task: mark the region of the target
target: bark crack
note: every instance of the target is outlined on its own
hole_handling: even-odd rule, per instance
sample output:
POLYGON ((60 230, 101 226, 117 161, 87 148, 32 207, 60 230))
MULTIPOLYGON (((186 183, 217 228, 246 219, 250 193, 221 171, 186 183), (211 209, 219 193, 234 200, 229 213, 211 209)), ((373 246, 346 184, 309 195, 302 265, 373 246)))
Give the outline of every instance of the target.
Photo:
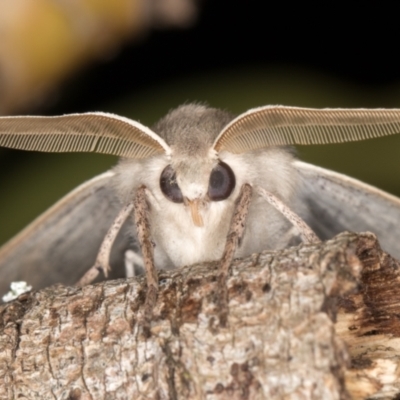
POLYGON ((80 341, 80 347, 82 359, 81 368, 81 376, 84 388, 87 392, 92 400, 94 399, 92 394, 91 391, 90 385, 87 384, 85 376, 85 368, 87 364, 87 360, 85 350, 84 342, 87 338, 87 324, 86 316, 84 316, 83 319, 83 324, 85 332, 85 338, 81 338, 80 341))

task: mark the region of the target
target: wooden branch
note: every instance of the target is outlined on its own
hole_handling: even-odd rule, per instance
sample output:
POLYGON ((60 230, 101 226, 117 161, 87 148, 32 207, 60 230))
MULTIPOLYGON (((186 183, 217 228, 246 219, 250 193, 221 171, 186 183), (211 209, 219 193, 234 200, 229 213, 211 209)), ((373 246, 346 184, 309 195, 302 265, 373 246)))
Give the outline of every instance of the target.
POLYGON ((144 336, 137 318, 143 310, 146 293, 145 278, 108 281, 82 288, 55 286, 41 291, 24 294, 15 301, 0 307, 0 398, 59 399, 265 399, 296 398, 307 399, 392 398, 400 391, 396 371, 400 349, 399 334, 399 264, 381 251, 373 235, 344 233, 325 243, 295 247, 277 252, 264 252, 233 263, 231 276, 227 282, 229 294, 229 313, 226 328, 214 323, 218 313, 216 307, 218 262, 187 267, 159 274, 159 293, 151 324, 151 337, 144 336))
POLYGON ((373 235, 362 235, 356 253, 363 266, 360 277, 358 290, 351 294, 339 300, 336 327, 337 335, 345 341, 352 362, 346 374, 346 386, 356 399, 400 399, 400 381, 398 367, 400 360, 400 263, 381 250, 377 241, 373 235))

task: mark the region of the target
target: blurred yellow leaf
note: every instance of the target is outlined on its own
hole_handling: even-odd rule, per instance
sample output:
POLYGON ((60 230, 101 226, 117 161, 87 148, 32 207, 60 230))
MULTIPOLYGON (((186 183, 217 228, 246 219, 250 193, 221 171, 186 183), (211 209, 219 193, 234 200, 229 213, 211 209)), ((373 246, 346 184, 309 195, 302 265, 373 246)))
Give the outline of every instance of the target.
POLYGON ((158 0, 2 0, 0 6, 0 115, 19 111, 40 101, 57 83, 79 67, 94 59, 108 57, 128 39, 137 37, 148 30, 152 25, 169 24, 184 25, 186 21, 192 21, 195 8, 192 0, 164 0, 161 9, 158 0), (176 9, 168 12, 171 8, 176 9))

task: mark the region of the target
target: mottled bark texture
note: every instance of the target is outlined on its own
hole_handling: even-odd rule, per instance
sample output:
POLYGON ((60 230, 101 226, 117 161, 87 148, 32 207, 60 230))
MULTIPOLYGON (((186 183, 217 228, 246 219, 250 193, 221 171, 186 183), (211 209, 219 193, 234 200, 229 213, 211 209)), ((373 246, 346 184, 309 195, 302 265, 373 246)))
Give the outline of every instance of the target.
POLYGON ((379 398, 394 398, 400 390, 397 366, 400 350, 400 312, 399 265, 381 251, 373 235, 344 233, 325 243, 295 247, 277 252, 267 252, 234 262, 231 276, 228 280, 229 312, 226 327, 221 327, 215 301, 218 291, 218 263, 198 265, 159 274, 159 296, 153 314, 150 337, 143 335, 140 321, 146 295, 145 278, 103 282, 82 288, 52 287, 42 291, 25 294, 12 303, 0 307, 0 399, 240 399, 316 399, 379 398))

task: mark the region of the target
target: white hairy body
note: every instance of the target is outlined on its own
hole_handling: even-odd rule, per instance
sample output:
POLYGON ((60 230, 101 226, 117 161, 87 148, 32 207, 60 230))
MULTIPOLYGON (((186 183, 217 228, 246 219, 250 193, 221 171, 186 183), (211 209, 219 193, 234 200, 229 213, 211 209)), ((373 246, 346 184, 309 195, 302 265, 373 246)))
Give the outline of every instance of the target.
POLYGON ((235 256, 242 256, 268 249, 278 249, 291 244, 298 239, 298 228, 306 237, 302 218, 322 240, 344 230, 371 231, 377 234, 384 249, 400 258, 397 230, 400 225, 400 200, 366 184, 337 173, 295 160, 288 146, 331 143, 368 139, 400 132, 400 109, 316 109, 280 106, 263 106, 249 110, 236 117, 224 111, 190 103, 171 111, 150 129, 136 121, 113 114, 93 112, 52 117, 24 116, 0 117, 0 146, 33 151, 60 152, 93 152, 117 155, 123 158, 116 167, 76 188, 0 249, 1 291, 5 292, 10 282, 26 279, 35 289, 59 282, 72 285, 93 265, 104 240, 111 246, 110 263, 115 278, 123 268, 124 253, 131 249, 139 253, 144 248, 136 233, 141 229, 146 241, 146 252, 152 254, 148 233, 154 245, 154 259, 156 268, 172 268, 199 262, 220 259, 223 252, 238 197, 243 183, 247 193, 247 217, 235 220, 237 238, 241 238, 241 244, 226 246, 236 250, 235 256), (138 227, 133 219, 118 227, 125 210, 133 210, 149 216, 149 230, 146 223, 138 227), (211 177, 222 171, 229 176, 213 186, 211 177), (114 243, 110 238, 110 230, 118 234, 114 243), (139 196, 142 200, 139 207, 132 207, 139 196), (234 176, 235 185, 223 186, 231 181, 234 176), (246 226, 242 237, 242 230, 237 221, 246 226))
MULTIPOLYGON (((164 268, 173 268, 200 262, 219 259, 223 251, 236 200, 241 187, 245 183, 261 186, 281 199, 290 207, 294 207, 296 188, 296 171, 293 165, 294 156, 285 148, 268 148, 241 154, 235 154, 224 151, 217 155, 212 149, 212 145, 223 125, 233 117, 226 113, 221 119, 221 113, 202 106, 189 105, 181 107, 168 115, 167 120, 161 120, 153 129, 171 147, 171 154, 155 156, 144 160, 124 159, 114 169, 116 174, 115 187, 122 203, 130 201, 139 186, 146 185, 150 207, 151 236, 155 245, 154 252, 156 266, 164 268), (196 226, 193 221, 189 207, 182 203, 171 202, 161 191, 159 182, 161 173, 167 165, 172 165, 177 174, 178 183, 183 195, 189 200, 200 200, 199 212, 203 220, 203 226, 196 226), (227 199, 220 201, 208 201, 207 194, 210 173, 219 159, 230 166, 236 178, 235 189, 227 199), (179 119, 173 116, 179 112, 179 119)), ((269 205, 255 193, 250 207, 243 240, 235 255, 241 257, 266 249, 273 249, 285 247, 292 236, 287 234, 292 225, 275 209, 269 205)))

